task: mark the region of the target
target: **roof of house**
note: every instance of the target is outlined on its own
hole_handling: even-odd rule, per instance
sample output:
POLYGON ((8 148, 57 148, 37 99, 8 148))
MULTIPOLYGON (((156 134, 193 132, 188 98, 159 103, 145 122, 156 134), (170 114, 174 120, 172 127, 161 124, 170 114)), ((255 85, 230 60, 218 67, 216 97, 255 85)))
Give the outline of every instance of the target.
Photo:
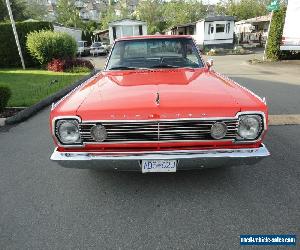
POLYGON ((222 15, 224 16, 209 16, 203 19, 199 20, 196 22, 188 23, 174 26, 170 28, 171 30, 177 28, 192 26, 195 26, 197 22, 208 21, 206 22, 219 21, 234 21, 235 19, 235 17, 231 16, 226 16, 222 15))
POLYGON ((267 22, 270 21, 271 17, 271 14, 263 16, 262 16, 251 18, 250 19, 242 20, 236 23, 236 24, 251 23, 267 22))
POLYGON ((124 21, 130 21, 142 24, 146 24, 146 22, 139 20, 132 19, 128 18, 123 18, 125 19, 114 20, 116 21, 109 22, 109 24, 113 24, 124 21))
POLYGON ((218 16, 208 16, 201 20, 198 21, 206 21, 208 22, 213 21, 234 21, 235 19, 235 17, 233 16, 229 16, 222 15, 218 16))

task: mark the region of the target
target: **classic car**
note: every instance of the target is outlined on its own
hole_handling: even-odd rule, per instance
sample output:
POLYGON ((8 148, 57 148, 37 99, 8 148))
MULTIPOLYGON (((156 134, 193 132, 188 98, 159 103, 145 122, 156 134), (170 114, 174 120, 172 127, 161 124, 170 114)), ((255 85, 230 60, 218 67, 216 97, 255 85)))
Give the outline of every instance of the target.
POLYGON ((50 117, 50 128, 56 147, 50 159, 63 166, 74 168, 96 168, 104 170, 135 170, 143 172, 173 172, 184 169, 197 169, 222 166, 251 165, 256 163, 268 156, 269 152, 262 142, 268 128, 268 110, 265 100, 239 84, 212 70, 212 60, 205 63, 192 37, 180 35, 176 36, 156 35, 152 36, 124 37, 115 41, 104 70, 85 82, 52 106, 50 117))

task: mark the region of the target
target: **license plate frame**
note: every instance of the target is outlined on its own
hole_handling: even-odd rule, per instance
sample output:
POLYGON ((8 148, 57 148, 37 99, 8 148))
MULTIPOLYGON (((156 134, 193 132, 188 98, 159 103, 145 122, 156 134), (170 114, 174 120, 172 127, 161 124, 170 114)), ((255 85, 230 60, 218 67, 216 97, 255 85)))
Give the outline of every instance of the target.
POLYGON ((178 161, 176 160, 161 160, 157 159, 159 160, 142 160, 141 163, 142 173, 161 172, 176 172, 177 170, 178 161))

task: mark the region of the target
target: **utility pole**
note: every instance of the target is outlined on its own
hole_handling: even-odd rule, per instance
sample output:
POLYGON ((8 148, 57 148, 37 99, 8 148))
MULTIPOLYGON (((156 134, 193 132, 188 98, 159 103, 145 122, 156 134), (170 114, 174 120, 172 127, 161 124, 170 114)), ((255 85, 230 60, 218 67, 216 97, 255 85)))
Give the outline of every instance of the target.
POLYGON ((10 2, 9 0, 6 0, 6 3, 10 19, 13 31, 15 38, 16 43, 18 50, 22 65, 22 66, 25 71, 25 65, 21 49, 18 36, 16 29, 15 23, 11 9, 10 2))

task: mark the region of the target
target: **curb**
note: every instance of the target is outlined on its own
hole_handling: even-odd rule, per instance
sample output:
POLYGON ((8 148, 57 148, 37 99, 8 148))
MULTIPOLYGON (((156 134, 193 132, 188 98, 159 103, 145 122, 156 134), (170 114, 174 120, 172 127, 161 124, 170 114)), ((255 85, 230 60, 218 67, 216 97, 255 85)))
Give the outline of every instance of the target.
MULTIPOLYGON (((75 88, 81 84, 86 81, 100 71, 94 70, 88 75, 77 81, 73 84, 57 92, 50 96, 31 106, 19 112, 13 116, 6 118, 3 122, 7 125, 11 125, 19 123, 31 117, 37 113, 37 112, 50 105, 54 102, 58 100, 67 94, 75 88)), ((0 124, 1 126, 1 122, 0 120, 0 124)))

